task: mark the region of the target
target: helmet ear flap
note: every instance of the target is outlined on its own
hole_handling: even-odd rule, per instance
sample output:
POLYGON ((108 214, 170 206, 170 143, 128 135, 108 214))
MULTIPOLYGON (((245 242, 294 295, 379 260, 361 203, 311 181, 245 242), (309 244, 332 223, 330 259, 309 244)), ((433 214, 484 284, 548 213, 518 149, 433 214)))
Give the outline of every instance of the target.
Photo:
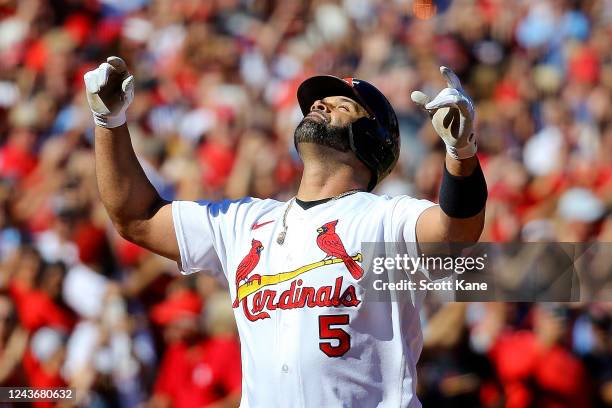
POLYGON ((379 146, 377 135, 384 131, 380 126, 376 120, 365 117, 362 117, 353 122, 350 127, 349 138, 350 146, 352 150, 361 161, 370 169, 372 176, 368 187, 368 191, 372 190, 378 182, 380 164, 377 159, 380 156, 376 150, 379 146))

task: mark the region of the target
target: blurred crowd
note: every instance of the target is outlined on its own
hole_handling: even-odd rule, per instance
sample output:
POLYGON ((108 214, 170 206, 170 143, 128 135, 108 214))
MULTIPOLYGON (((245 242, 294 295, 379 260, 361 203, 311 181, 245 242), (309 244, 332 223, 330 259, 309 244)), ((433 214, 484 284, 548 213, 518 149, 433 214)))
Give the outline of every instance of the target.
MULTIPOLYGON (((125 59, 136 80, 136 97, 128 112, 133 144, 147 176, 165 199, 215 199, 251 196, 287 199, 295 193, 301 168, 293 143, 293 131, 301 118, 295 95, 298 84, 312 74, 323 73, 364 78, 381 88, 395 107, 401 127, 402 153, 395 171, 377 188, 377 194, 404 194, 436 200, 445 149, 426 118, 410 101, 410 92, 419 88, 432 95, 445 86, 437 66, 453 67, 476 102, 479 155, 490 191, 483 242, 565 241, 570 242, 612 241, 612 2, 608 0, 437 0, 434 18, 427 1, 409 0, 0 0, 0 386, 69 386, 77 388, 77 405, 99 407, 154 407, 237 406, 240 394, 240 351, 228 297, 221 284, 204 274, 180 278, 176 265, 121 239, 112 227, 97 195, 93 161, 93 126, 83 87, 83 74, 114 54, 125 59)), ((612 405, 611 304, 429 303, 424 311, 425 347, 419 366, 419 393, 426 407, 603 407, 612 405)))

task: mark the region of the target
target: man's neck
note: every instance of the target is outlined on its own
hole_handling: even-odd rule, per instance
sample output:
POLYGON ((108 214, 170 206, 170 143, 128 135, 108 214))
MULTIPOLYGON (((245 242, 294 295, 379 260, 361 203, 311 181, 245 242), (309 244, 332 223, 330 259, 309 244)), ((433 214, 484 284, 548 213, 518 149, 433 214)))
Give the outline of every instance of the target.
POLYGON ((320 162, 310 162, 304 165, 304 169, 299 188, 296 197, 301 200, 306 201, 312 201, 330 198, 351 190, 366 190, 367 181, 361 180, 351 166, 345 163, 336 163, 332 164, 320 162))

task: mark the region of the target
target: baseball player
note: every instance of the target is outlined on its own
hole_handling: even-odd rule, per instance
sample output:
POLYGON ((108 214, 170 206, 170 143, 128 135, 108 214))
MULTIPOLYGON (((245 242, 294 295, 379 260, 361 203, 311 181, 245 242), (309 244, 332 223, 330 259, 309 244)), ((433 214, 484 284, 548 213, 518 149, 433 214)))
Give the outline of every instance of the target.
POLYGON ((417 90, 411 98, 430 114, 434 128, 448 146, 438 205, 406 196, 393 197, 372 195, 371 190, 390 173, 398 159, 401 144, 395 111, 381 92, 364 80, 319 75, 303 81, 296 94, 304 118, 295 130, 295 145, 305 166, 297 195, 287 202, 249 197, 234 201, 183 201, 165 202, 147 179, 132 149, 125 113, 134 96, 134 81, 121 58, 113 57, 85 75, 86 92, 96 126, 95 131, 96 174, 100 196, 118 232, 127 239, 177 262, 183 274, 205 271, 218 274, 227 282, 241 341, 243 374, 242 407, 420 407, 416 394, 416 364, 423 344, 419 316, 420 300, 414 297, 385 302, 366 300, 368 273, 361 251, 362 242, 394 242, 414 257, 419 253, 418 242, 476 242, 482 230, 487 189, 478 161, 472 126, 475 108, 451 69, 440 67, 448 86, 432 100, 417 90))

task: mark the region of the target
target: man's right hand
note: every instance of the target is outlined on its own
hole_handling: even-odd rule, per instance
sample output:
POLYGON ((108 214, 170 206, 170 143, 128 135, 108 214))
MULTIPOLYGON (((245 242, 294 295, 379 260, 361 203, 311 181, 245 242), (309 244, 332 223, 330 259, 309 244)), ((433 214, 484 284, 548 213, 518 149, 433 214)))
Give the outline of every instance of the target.
POLYGON ((119 57, 112 56, 107 59, 107 62, 103 63, 97 68, 84 74, 84 80, 86 87, 87 99, 93 114, 95 125, 106 128, 114 128, 123 125, 126 121, 126 111, 133 99, 134 93, 134 78, 128 71, 125 62, 119 57))

